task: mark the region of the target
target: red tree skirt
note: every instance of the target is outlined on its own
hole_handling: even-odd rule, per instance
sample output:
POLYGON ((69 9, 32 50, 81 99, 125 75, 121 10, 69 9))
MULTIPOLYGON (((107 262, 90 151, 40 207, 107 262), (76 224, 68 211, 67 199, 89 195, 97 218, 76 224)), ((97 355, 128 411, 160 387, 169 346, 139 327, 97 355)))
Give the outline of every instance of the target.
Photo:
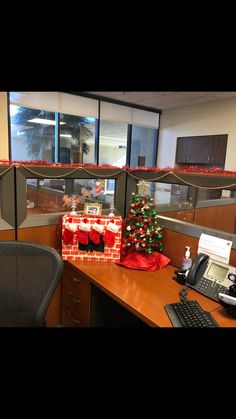
POLYGON ((131 269, 135 269, 142 270, 151 271, 163 269, 170 261, 170 259, 164 255, 158 252, 153 252, 152 254, 148 254, 144 252, 136 252, 135 250, 131 249, 126 255, 122 255, 120 261, 115 263, 124 266, 131 269))

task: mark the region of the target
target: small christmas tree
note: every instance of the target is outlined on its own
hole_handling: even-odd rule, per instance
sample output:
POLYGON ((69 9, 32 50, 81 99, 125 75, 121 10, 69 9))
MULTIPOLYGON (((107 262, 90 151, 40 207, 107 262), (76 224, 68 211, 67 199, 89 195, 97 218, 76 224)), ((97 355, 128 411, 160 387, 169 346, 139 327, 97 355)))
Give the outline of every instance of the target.
POLYGON ((133 249, 137 252, 145 252, 150 255, 155 251, 159 252, 163 252, 163 246, 161 241, 162 237, 161 228, 158 224, 156 206, 153 202, 153 197, 146 195, 147 187, 146 181, 140 181, 138 185, 138 194, 132 193, 132 197, 131 206, 128 215, 125 219, 124 223, 123 248, 124 250, 133 249))

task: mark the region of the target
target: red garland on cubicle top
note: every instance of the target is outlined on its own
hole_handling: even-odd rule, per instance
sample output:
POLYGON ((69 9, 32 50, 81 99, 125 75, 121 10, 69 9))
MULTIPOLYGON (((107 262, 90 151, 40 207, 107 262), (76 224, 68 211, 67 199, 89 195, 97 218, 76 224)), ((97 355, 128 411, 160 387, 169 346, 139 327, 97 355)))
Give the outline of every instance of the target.
POLYGON ((155 173, 163 172, 184 173, 188 173, 209 174, 231 176, 236 176, 236 171, 231 171, 219 168, 219 167, 206 168, 201 166, 184 166, 180 168, 176 168, 166 167, 162 168, 158 167, 134 167, 122 166, 124 167, 109 165, 110 164, 97 165, 92 163, 82 164, 77 163, 71 164, 57 163, 53 163, 42 160, 29 160, 24 161, 8 160, 2 159, 0 161, 0 165, 14 165, 18 166, 22 165, 31 166, 55 167, 72 168, 87 168, 95 169, 93 168, 104 169, 117 169, 129 171, 136 171, 157 172, 155 173))

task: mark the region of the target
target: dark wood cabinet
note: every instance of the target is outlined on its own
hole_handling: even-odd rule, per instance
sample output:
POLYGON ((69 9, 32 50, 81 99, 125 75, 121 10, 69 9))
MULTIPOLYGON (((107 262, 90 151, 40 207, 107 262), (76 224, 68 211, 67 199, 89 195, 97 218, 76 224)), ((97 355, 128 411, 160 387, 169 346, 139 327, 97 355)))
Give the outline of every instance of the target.
POLYGON ((224 134, 220 135, 193 136, 189 137, 177 137, 176 158, 176 163, 195 164, 200 164, 215 165, 224 166, 227 144, 228 134, 224 134))

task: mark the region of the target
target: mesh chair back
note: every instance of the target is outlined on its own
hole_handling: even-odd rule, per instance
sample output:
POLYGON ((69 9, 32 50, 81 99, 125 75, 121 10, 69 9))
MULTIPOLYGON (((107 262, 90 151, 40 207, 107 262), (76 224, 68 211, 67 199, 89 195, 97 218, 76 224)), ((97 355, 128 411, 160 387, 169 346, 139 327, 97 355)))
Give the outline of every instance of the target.
POLYGON ((62 276, 64 264, 56 250, 50 247, 34 243, 17 241, 0 241, 0 327, 39 327, 44 325, 44 320, 47 309, 58 284, 62 276))

